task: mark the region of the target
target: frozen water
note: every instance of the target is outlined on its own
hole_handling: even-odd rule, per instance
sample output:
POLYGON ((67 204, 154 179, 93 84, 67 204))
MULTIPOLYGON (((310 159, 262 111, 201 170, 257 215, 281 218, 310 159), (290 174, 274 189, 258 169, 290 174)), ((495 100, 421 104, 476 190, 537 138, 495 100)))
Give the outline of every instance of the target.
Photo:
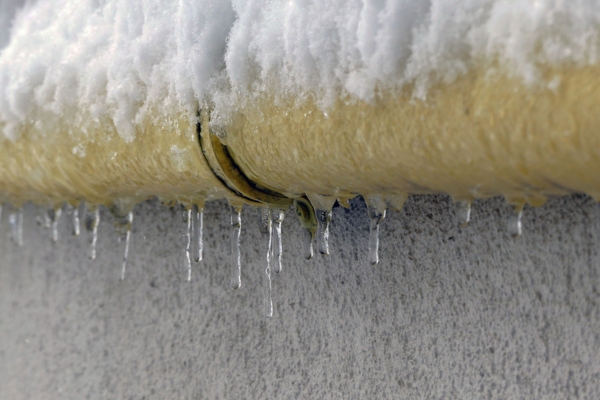
POLYGON ((513 237, 519 237, 522 233, 522 221, 523 207, 515 207, 512 213, 509 217, 508 224, 508 228, 509 234, 513 237))
POLYGON ((124 248, 122 250, 123 257, 122 262, 121 275, 120 279, 124 281, 128 257, 130 244, 131 230, 131 226, 133 218, 133 212, 131 211, 124 216, 116 216, 114 222, 115 230, 118 236, 118 240, 119 248, 124 244, 124 248))
POLYGON ((471 210, 471 201, 467 200, 459 200, 454 203, 455 205, 455 216, 457 220, 459 225, 464 227, 470 222, 471 210))
POLYGON ((51 232, 51 237, 53 242, 58 242, 58 226, 62 213, 62 206, 63 205, 47 209, 47 214, 48 218, 46 220, 50 222, 51 232))
POLYGON ((386 204, 382 197, 378 195, 372 195, 365 198, 367 205, 368 214, 370 221, 369 248, 369 261, 371 265, 375 265, 379 263, 379 226, 385 217, 386 215, 386 204))
POLYGON ((203 258, 203 208, 194 205, 193 207, 192 232, 194 248, 194 261, 197 262, 201 261, 203 258))
POLYGON ((285 211, 281 209, 274 209, 271 211, 272 219, 273 240, 272 247, 272 260, 274 264, 273 271, 276 273, 280 273, 282 269, 282 254, 283 250, 282 237, 282 223, 284 219, 285 215, 285 211))
POLYGON ((263 282, 263 314, 267 317, 273 317, 273 309, 271 279, 272 241, 273 235, 271 209, 267 207, 259 208, 259 223, 260 231, 265 242, 265 267, 262 278, 263 282))
POLYGON ((329 255, 329 226, 331 219, 332 214, 331 210, 326 210, 316 209, 315 212, 317 220, 317 231, 316 235, 317 247, 320 254, 325 255, 329 255))
POLYGON ((9 215, 9 221, 11 229, 11 236, 13 241, 19 246, 23 245, 23 208, 16 208, 18 209, 13 209, 9 215))
POLYGON ((184 247, 183 259, 184 261, 184 267, 186 271, 186 281, 190 282, 192 270, 191 265, 191 255, 192 233, 192 209, 186 209, 186 207, 182 205, 181 208, 181 217, 183 225, 183 235, 182 235, 184 247))
POLYGON ((100 215, 98 207, 93 207, 87 206, 85 214, 85 226, 87 231, 91 232, 90 247, 90 251, 89 255, 90 259, 95 260, 96 256, 96 248, 98 236, 98 228, 100 220, 100 215))

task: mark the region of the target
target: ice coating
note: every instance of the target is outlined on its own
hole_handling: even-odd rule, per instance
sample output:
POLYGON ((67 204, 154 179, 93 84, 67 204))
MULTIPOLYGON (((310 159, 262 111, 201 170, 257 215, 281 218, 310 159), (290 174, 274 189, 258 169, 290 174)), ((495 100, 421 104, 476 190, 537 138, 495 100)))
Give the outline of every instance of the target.
POLYGON ((383 89, 395 90, 410 84, 415 96, 425 99, 429 87, 437 81, 450 82, 479 66, 500 64, 528 85, 544 83, 538 69, 540 65, 594 65, 599 59, 600 3, 592 0, 526 0, 344 1, 290 1, 286 2, 199 0, 127 2, 112 0, 60 0, 16 1, 5 0, 0 5, 0 123, 6 137, 17 138, 27 123, 44 132, 62 118, 69 118, 74 129, 84 129, 89 121, 110 120, 123 139, 130 142, 139 133, 136 126, 152 117, 152 111, 159 109, 166 114, 186 113, 193 119, 198 106, 209 104, 214 107, 215 118, 225 117, 239 104, 268 93, 274 96, 300 99, 312 95, 324 110, 340 97, 370 101, 383 89))

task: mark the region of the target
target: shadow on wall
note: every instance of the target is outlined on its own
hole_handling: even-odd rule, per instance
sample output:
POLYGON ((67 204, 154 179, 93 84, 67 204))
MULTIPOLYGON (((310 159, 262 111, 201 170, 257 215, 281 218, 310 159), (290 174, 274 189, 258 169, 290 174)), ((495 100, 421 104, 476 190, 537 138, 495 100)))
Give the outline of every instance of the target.
POLYGON ((242 217, 242 288, 229 290, 230 242, 229 210, 224 202, 209 203, 205 209, 204 260, 193 267, 191 283, 185 282, 184 243, 180 213, 148 201, 135 209, 126 279, 120 282, 121 257, 110 215, 102 209, 96 261, 89 260, 87 231, 75 238, 65 217, 60 221, 58 243, 50 241, 51 232, 36 224, 37 209, 31 206, 25 208, 24 247, 11 244, 5 211, 0 238, 0 399, 47 398, 463 398, 599 398, 600 336, 598 293, 600 258, 598 252, 600 209, 584 195, 555 199, 539 209, 525 208, 522 237, 513 240, 506 227, 510 212, 501 199, 474 202, 470 226, 458 228, 448 196, 418 196, 410 198, 402 213, 389 212, 381 227, 380 264, 374 267, 367 262, 369 222, 363 200, 355 198, 350 209, 335 208, 331 225, 330 255, 304 260, 300 224, 290 211, 283 223, 283 272, 273 275, 274 318, 262 318, 262 274, 266 253, 256 211, 245 208, 242 217))

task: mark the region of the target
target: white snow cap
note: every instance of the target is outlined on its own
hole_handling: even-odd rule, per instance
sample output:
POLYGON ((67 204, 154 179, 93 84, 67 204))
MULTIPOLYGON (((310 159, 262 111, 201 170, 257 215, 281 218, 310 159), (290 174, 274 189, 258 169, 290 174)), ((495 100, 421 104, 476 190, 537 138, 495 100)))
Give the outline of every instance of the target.
POLYGON ((192 116, 199 105, 210 103, 223 115, 242 102, 266 92, 274 96, 298 98, 311 94, 325 108, 341 96, 369 101, 376 95, 376 89, 397 89, 408 83, 415 83, 415 96, 425 99, 429 85, 438 81, 449 82, 484 61, 496 60, 506 65, 510 72, 529 83, 536 82, 539 65, 558 64, 588 65, 597 63, 600 47, 600 1, 594 0, 300 0, 279 1, 257 0, 0 0, 0 126, 7 137, 14 139, 23 123, 85 113, 94 120, 110 119, 124 138, 131 139, 135 136, 135 125, 157 110, 167 113, 185 111, 192 116))

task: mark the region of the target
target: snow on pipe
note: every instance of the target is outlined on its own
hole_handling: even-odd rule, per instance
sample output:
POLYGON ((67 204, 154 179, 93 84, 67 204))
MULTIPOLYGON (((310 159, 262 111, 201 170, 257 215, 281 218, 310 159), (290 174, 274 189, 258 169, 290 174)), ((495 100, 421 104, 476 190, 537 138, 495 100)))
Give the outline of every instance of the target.
MULTIPOLYGON (((186 264, 202 256, 190 244, 205 200, 227 198, 232 206, 232 226, 239 237, 241 204, 270 208, 268 243, 270 259, 278 270, 280 242, 270 234, 280 226, 284 211, 293 202, 307 231, 307 256, 312 255, 312 239, 317 238, 319 253, 328 253, 327 228, 335 200, 342 204, 359 194, 365 196, 371 220, 371 263, 377 263, 377 231, 388 203, 399 209, 409 194, 448 193, 456 200, 456 213, 461 223, 468 223, 472 199, 503 195, 515 209, 509 232, 518 236, 523 205, 542 205, 546 198, 580 191, 600 200, 600 134, 600 114, 594 111, 600 99, 600 5, 593 1, 568 2, 558 1, 397 1, 303 2, 149 1, 139 5, 132 2, 63 2, 49 1, 5 3, 0 21, 7 21, 0 30, 0 124, 4 133, 0 139, 0 189, 2 200, 18 207, 30 200, 58 211, 63 203, 91 205, 84 221, 93 232, 97 227, 97 205, 105 205, 115 212, 118 231, 127 251, 132 206, 155 195, 165 202, 186 204, 186 264)), ((239 286, 239 250, 233 242, 232 287, 239 286)), ((12 214, 18 239, 19 213, 12 214)))
POLYGON ((222 141, 239 175, 277 197, 293 197, 314 194, 344 198, 356 195, 446 192, 462 200, 501 194, 514 203, 540 203, 544 196, 582 191, 598 198, 598 181, 588 173, 597 167, 594 103, 597 97, 597 61, 600 48, 599 5, 594 1, 516 1, 405 1, 295 2, 153 1, 136 4, 128 2, 14 1, 4 2, 0 11, 0 124, 3 131, 0 182, 5 199, 18 203, 29 199, 47 202, 86 200, 98 204, 135 202, 156 194, 168 201, 221 198, 240 194, 212 172, 219 167, 198 150, 198 126, 204 126, 222 141))

